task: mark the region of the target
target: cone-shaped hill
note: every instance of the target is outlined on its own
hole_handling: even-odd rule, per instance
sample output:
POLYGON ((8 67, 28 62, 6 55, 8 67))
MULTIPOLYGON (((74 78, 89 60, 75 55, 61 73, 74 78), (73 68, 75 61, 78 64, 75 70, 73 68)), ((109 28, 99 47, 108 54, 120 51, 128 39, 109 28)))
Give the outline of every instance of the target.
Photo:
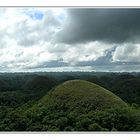
POLYGON ((28 104, 17 110, 15 115, 12 114, 9 118, 14 118, 11 122, 12 125, 9 126, 9 121, 4 121, 4 127, 15 128, 11 130, 15 130, 38 131, 112 131, 116 130, 121 131, 126 131, 139 130, 140 114, 136 109, 134 109, 125 103, 122 99, 115 95, 111 92, 97 85, 87 81, 81 80, 72 80, 63 83, 54 88, 49 91, 45 96, 36 102, 32 104, 28 104), (18 114, 22 118, 17 118, 18 114), (12 116, 16 116, 16 120, 14 117, 12 116))
MULTIPOLYGON (((46 131, 85 131, 92 130, 92 131, 96 130, 97 131, 112 130, 117 121, 119 121, 115 119, 118 118, 120 114, 117 110, 123 109, 127 109, 128 105, 122 100, 111 92, 97 85, 87 81, 81 80, 72 80, 65 82, 50 90, 45 96, 32 106, 28 108, 28 107, 23 108, 22 111, 30 121, 30 122, 29 126, 27 130, 34 131, 41 131, 39 130, 46 131), (104 124, 104 120, 106 124, 104 124), (116 120, 113 122, 111 121, 116 120)), ((124 115, 124 111, 120 111, 122 115, 124 115)), ((118 126, 116 126, 117 130, 120 130, 118 126)), ((129 115, 125 115, 129 117, 130 114, 126 113, 129 115)), ((133 122, 135 118, 133 117, 133 122)))
POLYGON ((102 87, 87 81, 81 80, 72 80, 70 81, 64 82, 64 83, 58 86, 54 89, 50 91, 48 95, 44 96, 39 102, 40 105, 42 106, 46 105, 45 106, 58 111, 70 111, 75 110, 83 112, 87 111, 102 110, 110 108, 121 107, 126 107, 127 105, 124 101, 117 96, 115 95, 111 92, 103 88, 102 87))

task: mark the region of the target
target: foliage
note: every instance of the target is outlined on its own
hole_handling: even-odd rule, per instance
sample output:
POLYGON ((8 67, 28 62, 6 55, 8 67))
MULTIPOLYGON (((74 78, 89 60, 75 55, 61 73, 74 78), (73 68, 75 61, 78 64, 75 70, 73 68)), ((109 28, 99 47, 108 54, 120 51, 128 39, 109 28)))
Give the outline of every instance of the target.
POLYGON ((25 74, 21 73, 17 74, 0 74, 0 131, 140 131, 140 101, 140 76, 137 74, 131 74, 95 73, 83 73, 79 72, 69 73, 63 72, 65 73, 47 73, 50 76, 46 76, 46 73, 40 73, 25 74), (73 79, 84 79, 92 82, 80 80, 69 81, 62 83, 64 81, 73 79), (112 94, 115 93, 116 95, 112 94))

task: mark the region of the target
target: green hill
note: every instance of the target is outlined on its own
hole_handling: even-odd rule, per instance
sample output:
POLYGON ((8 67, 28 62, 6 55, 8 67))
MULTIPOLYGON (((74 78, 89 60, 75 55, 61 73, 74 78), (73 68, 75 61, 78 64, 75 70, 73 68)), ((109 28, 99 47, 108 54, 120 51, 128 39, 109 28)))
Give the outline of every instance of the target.
MULTIPOLYGON (((107 119, 111 120, 108 116, 109 112, 98 115, 98 112, 106 111, 109 109, 113 109, 113 110, 110 116, 114 113, 114 116, 111 116, 116 118, 115 113, 117 113, 118 114, 116 110, 114 110, 118 108, 122 109, 128 107, 126 103, 118 97, 111 92, 97 85, 87 81, 81 80, 72 80, 63 83, 59 85, 55 88, 53 89, 45 96, 34 105, 30 108, 25 111, 26 116, 28 116, 28 119, 31 120, 29 127, 27 130, 34 131, 41 131, 39 130, 46 131, 79 131, 96 130, 96 126, 98 131, 99 130, 105 131, 106 126, 102 127, 95 123, 96 122, 103 120, 102 116, 107 114, 107 119), (99 120, 97 121, 97 120, 99 116, 99 120), (88 117, 90 116, 91 118, 88 117), (92 125, 94 126, 89 126, 92 125)), ((120 111, 119 115, 124 111, 120 111)), ((111 126, 110 130, 114 127, 112 126, 111 126)))
POLYGON ((48 105, 49 104, 54 105, 54 108, 56 108, 59 110, 74 110, 76 109, 80 111, 98 110, 102 110, 108 108, 120 107, 124 107, 128 105, 122 100, 111 92, 103 88, 102 87, 87 81, 81 80, 72 80, 70 81, 64 82, 64 83, 58 86, 46 96, 40 101, 40 103, 48 105))
POLYGON ((132 107, 128 106, 124 101, 117 96, 111 92, 97 85, 87 81, 81 80, 72 80, 63 83, 52 89, 41 99, 35 102, 30 102, 8 114, 5 119, 1 123, 0 130, 11 131, 9 130, 19 131, 17 130, 24 131, 140 131, 140 113, 139 109, 132 107))

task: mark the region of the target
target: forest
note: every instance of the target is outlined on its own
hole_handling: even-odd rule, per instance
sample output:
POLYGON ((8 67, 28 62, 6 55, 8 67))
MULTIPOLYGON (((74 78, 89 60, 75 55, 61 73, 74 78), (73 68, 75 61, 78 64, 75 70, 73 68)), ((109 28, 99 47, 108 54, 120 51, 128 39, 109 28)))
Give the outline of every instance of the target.
POLYGON ((52 131, 110 131, 140 131, 140 73, 120 73, 98 72, 34 72, 32 73, 0 73, 0 131, 52 131))

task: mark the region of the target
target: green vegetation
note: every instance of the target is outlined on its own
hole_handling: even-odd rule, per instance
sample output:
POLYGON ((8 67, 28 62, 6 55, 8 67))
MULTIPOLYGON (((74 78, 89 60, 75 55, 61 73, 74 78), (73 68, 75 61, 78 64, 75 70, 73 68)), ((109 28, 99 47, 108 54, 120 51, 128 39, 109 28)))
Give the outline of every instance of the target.
POLYGON ((30 80, 25 84, 23 88, 26 90, 36 90, 34 91, 41 90, 45 90, 43 89, 49 90, 54 86, 56 85, 56 80, 53 79, 45 76, 38 76, 30 80))
POLYGON ((120 74, 106 74, 104 75, 100 74, 95 76, 91 73, 84 73, 84 75, 78 73, 74 73, 54 74, 47 76, 43 73, 38 73, 29 75, 27 74, 21 74, 13 76, 9 75, 4 77, 0 75, 0 78, 3 83, 6 83, 0 91, 0 131, 140 131, 140 110, 139 106, 140 94, 140 75, 120 74), (81 80, 73 80, 75 79, 83 79, 81 80), (10 82, 13 80, 13 83, 10 82))
POLYGON ((134 103, 138 104, 139 106, 140 104, 140 76, 136 76, 128 74, 120 75, 111 75, 113 74, 110 75, 98 77, 94 77, 87 80, 94 83, 95 83, 102 86, 116 94, 118 96, 125 101, 131 104, 134 103))
POLYGON ((132 78, 124 80, 122 80, 122 81, 115 85, 114 92, 123 99, 127 101, 128 102, 133 103, 140 104, 140 79, 132 78))
POLYGON ((0 91, 6 91, 10 89, 10 87, 5 81, 1 80, 0 81, 0 91))
POLYGON ((84 110, 83 111, 83 112, 93 110, 103 110, 107 108, 122 107, 126 106, 128 105, 124 102, 118 97, 109 91, 97 85, 87 81, 81 80, 71 80, 73 81, 68 81, 56 87, 54 90, 50 91, 50 93, 41 100, 40 103, 45 104, 56 104, 55 108, 60 109, 60 110, 63 109, 71 110, 76 109, 80 111, 84 110))

